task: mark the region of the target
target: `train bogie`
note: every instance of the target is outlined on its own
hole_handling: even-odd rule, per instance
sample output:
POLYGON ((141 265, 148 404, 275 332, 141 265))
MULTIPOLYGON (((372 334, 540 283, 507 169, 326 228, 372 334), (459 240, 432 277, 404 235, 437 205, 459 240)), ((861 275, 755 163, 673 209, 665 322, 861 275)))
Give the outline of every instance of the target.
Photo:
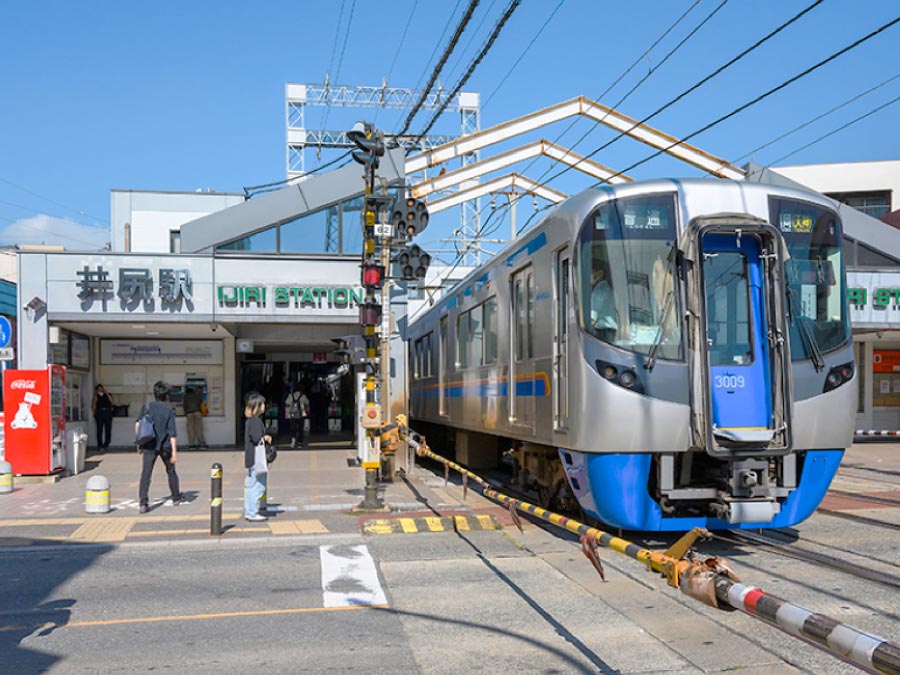
POLYGON ((826 198, 803 191, 728 181, 654 181, 585 192, 562 203, 545 220, 469 276, 410 327, 411 418, 443 433, 488 435, 511 448, 518 485, 536 491, 543 502, 569 505, 575 499, 587 513, 612 526, 645 530, 787 526, 807 517, 820 501, 850 440, 855 392, 855 372, 850 341, 839 220, 826 198))

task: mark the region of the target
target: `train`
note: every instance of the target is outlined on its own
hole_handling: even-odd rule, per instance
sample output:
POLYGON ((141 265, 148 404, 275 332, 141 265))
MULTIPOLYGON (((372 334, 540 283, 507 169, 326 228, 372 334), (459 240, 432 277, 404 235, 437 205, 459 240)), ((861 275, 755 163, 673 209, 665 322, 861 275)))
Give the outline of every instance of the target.
POLYGON ((513 484, 533 493, 544 507, 580 511, 610 527, 640 531, 677 531, 698 526, 713 530, 787 527, 807 519, 821 502, 851 441, 858 394, 847 299, 841 220, 832 200, 800 188, 718 179, 661 179, 592 188, 560 202, 546 216, 448 291, 408 326, 410 424, 469 467, 499 468, 511 463, 513 484))

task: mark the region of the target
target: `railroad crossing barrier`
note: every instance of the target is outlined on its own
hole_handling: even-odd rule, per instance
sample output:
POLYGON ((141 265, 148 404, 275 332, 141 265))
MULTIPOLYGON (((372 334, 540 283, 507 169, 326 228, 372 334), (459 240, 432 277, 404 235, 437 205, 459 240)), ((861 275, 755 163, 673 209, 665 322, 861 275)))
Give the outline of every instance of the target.
POLYGON ((85 511, 88 513, 96 513, 101 514, 110 512, 110 484, 108 479, 103 476, 93 476, 86 482, 85 505, 85 511))
POLYGON ((744 585, 737 577, 727 560, 717 556, 701 561, 694 555, 687 557, 697 539, 710 537, 709 532, 701 528, 694 528, 665 551, 652 551, 621 538, 500 492, 482 478, 464 467, 436 454, 429 449, 424 437, 410 430, 406 439, 420 457, 427 457, 445 465, 445 478, 450 468, 463 476, 464 499, 468 478, 481 485, 484 496, 508 507, 516 525, 522 530, 516 510, 527 513, 580 536, 582 550, 603 578, 604 574, 597 548, 598 544, 634 559, 665 578, 670 586, 677 588, 690 597, 714 608, 738 609, 805 640, 825 651, 865 669, 891 675, 900 675, 900 645, 864 632, 829 617, 795 605, 770 594, 757 587, 744 585))

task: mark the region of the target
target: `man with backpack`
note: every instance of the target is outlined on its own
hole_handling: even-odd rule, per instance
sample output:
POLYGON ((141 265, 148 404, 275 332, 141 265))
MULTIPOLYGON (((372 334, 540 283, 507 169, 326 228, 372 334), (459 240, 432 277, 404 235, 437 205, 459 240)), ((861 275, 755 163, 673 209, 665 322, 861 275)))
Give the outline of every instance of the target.
POLYGON ((309 400, 305 394, 302 386, 298 384, 293 391, 289 393, 285 400, 285 411, 286 417, 290 423, 291 431, 291 448, 299 446, 303 448, 305 419, 309 416, 309 400))
POLYGON ((143 406, 135 426, 137 449, 142 456, 142 470, 139 487, 140 513, 147 513, 149 509, 149 489, 153 468, 157 457, 161 458, 166 468, 173 504, 177 506, 187 501, 180 491, 179 480, 175 467, 177 460, 177 446, 175 413, 167 402, 169 398, 169 384, 159 381, 154 384, 154 401, 143 406))

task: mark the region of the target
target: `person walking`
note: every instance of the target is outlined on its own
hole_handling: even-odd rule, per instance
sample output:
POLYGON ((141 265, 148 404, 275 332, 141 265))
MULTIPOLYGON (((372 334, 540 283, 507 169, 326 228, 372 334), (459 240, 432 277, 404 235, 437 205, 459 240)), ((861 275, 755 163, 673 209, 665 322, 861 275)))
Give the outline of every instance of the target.
POLYGON ((95 389, 95 393, 92 399, 92 409, 95 420, 98 450, 102 452, 109 448, 111 440, 111 433, 113 414, 113 401, 111 395, 106 392, 102 384, 98 384, 95 389))
POLYGON ((186 419, 189 449, 208 449, 205 439, 203 429, 203 416, 202 412, 203 402, 202 394, 194 387, 188 387, 183 398, 183 408, 186 419))
POLYGON ((271 443, 272 439, 270 435, 266 433, 265 424, 263 418, 266 408, 265 398, 260 393, 252 393, 247 396, 244 412, 245 418, 245 448, 244 465, 247 472, 245 483, 244 515, 246 520, 252 522, 266 521, 267 517, 259 513, 260 500, 266 490, 267 476, 268 469, 264 451, 261 458, 257 456, 256 449, 260 442, 271 443))
POLYGON ((310 402, 303 389, 302 385, 297 384, 293 391, 289 393, 285 401, 285 406, 286 416, 290 423, 291 439, 291 448, 303 447, 304 443, 304 427, 309 414, 310 402))
MULTIPOLYGON (((149 512, 149 489, 153 468, 158 456, 163 462, 166 469, 173 505, 177 506, 187 501, 180 490, 178 476, 176 472, 177 451, 176 425, 174 412, 168 403, 170 387, 167 383, 158 380, 153 387, 155 400, 142 406, 138 420, 148 413, 153 421, 154 438, 137 449, 142 457, 142 470, 139 487, 139 509, 141 514, 149 512)), ((138 421, 135 425, 135 434, 138 430, 138 421)))

